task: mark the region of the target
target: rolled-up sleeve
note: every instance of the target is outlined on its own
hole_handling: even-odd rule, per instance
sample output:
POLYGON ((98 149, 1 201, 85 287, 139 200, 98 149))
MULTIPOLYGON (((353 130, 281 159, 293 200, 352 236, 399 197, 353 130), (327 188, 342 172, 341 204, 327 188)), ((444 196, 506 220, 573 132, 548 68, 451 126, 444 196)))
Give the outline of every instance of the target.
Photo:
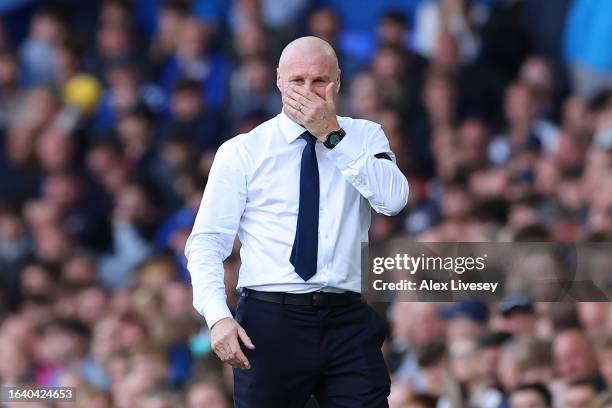
POLYGON ((382 128, 378 125, 372 134, 368 135, 364 138, 351 136, 348 131, 343 140, 328 153, 346 180, 356 188, 369 202, 371 206, 376 212, 389 216, 396 215, 406 206, 408 200, 409 188, 407 179, 397 166, 395 160, 395 156, 391 150, 387 139, 382 128))
POLYGON ((232 316, 226 302, 223 261, 230 255, 241 217, 246 204, 246 179, 245 164, 236 140, 229 140, 220 147, 216 153, 193 229, 186 243, 185 254, 188 260, 187 267, 191 276, 193 291, 193 306, 205 319, 209 327, 224 318, 232 316))

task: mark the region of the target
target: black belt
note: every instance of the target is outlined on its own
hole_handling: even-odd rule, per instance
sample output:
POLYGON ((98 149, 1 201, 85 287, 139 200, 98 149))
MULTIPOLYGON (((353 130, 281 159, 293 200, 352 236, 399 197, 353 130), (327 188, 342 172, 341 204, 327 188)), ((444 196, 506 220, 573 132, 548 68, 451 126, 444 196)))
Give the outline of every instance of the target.
POLYGON ((333 307, 346 306, 361 302, 362 298, 361 294, 354 292, 333 293, 331 292, 313 292, 301 294, 297 294, 281 292, 271 292, 257 291, 250 289, 244 289, 241 293, 241 297, 248 297, 264 301, 283 304, 292 305, 327 307, 333 307))

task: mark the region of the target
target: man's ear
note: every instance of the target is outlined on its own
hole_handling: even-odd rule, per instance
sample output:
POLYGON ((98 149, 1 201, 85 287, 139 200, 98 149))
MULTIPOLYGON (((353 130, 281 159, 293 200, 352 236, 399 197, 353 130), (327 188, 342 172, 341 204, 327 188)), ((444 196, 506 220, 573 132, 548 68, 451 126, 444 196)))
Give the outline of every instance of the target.
POLYGON ((276 81, 276 85, 280 92, 282 93, 281 78, 280 71, 278 67, 276 70, 277 76, 276 81))
POLYGON ((338 69, 338 75, 336 83, 337 83, 336 90, 336 94, 338 94, 340 90, 341 82, 341 71, 342 70, 338 69))

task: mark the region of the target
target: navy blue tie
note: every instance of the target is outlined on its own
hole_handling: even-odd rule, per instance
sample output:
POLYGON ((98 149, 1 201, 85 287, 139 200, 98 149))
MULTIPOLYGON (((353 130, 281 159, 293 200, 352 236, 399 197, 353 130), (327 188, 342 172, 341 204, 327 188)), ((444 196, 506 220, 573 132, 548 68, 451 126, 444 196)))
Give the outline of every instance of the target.
POLYGON ((295 239, 290 257, 290 261, 297 273, 304 281, 308 281, 317 272, 318 229, 319 213, 319 175, 316 155, 315 151, 316 139, 312 134, 307 131, 300 136, 306 140, 307 144, 302 152, 300 177, 299 207, 295 239))

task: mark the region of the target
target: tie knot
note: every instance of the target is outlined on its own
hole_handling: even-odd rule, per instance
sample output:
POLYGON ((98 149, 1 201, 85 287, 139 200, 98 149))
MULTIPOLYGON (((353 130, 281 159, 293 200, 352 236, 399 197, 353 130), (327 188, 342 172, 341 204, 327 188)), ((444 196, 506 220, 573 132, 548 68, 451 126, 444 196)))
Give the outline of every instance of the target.
POLYGON ((315 136, 314 136, 308 131, 307 131, 302 134, 301 133, 301 137, 305 139, 308 144, 314 144, 316 141, 317 140, 315 136))

